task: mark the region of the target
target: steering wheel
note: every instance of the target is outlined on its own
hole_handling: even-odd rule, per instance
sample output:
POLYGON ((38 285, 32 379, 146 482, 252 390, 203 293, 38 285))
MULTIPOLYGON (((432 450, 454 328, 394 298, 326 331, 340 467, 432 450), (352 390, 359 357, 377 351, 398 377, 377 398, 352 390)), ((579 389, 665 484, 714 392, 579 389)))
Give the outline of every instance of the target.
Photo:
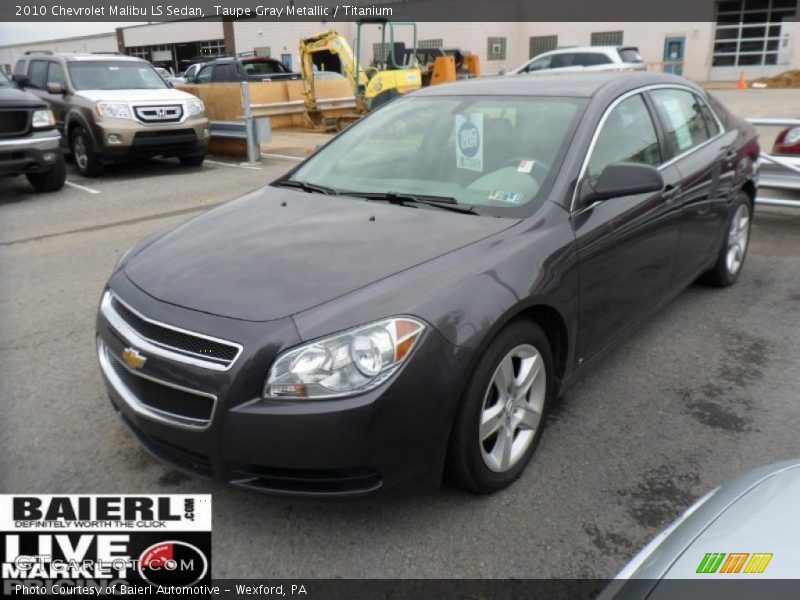
MULTIPOLYGON (((529 161, 533 159, 521 156, 513 157, 504 162, 501 166, 501 168, 512 166, 517 166, 523 161, 529 161)), ((533 160, 533 165, 532 169, 541 169, 544 176, 546 178, 550 171, 550 165, 548 165, 539 160, 533 160)))

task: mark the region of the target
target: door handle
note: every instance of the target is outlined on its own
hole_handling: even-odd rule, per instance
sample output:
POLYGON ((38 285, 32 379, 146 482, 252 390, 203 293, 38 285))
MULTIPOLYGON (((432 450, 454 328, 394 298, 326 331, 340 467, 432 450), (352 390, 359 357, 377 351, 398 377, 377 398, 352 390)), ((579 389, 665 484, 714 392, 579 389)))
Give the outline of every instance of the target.
POLYGON ((670 204, 674 203, 679 197, 682 190, 680 186, 667 185, 662 195, 665 203, 670 204))

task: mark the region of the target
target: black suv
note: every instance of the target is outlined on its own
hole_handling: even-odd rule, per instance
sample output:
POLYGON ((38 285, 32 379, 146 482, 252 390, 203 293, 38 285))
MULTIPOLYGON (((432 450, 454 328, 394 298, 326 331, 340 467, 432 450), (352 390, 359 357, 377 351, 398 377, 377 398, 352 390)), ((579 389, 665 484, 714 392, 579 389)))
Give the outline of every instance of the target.
POLYGON ((65 168, 64 159, 60 147, 60 135, 55 126, 55 119, 47 104, 34 95, 15 88, 0 69, 0 176, 15 176, 24 174, 37 192, 52 192, 62 188, 65 180, 65 168))
POLYGON ((273 81, 296 80, 301 79, 301 74, 291 70, 278 60, 269 57, 259 56, 241 56, 218 58, 204 65, 190 83, 200 84, 205 83, 254 81, 273 81))

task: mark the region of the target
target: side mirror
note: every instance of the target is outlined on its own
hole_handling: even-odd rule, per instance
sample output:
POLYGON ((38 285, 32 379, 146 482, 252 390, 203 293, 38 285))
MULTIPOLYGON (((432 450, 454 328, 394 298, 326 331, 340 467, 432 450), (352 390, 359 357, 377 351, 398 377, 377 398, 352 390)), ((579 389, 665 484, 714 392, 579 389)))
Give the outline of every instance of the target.
POLYGON ((65 90, 61 84, 56 82, 47 82, 46 88, 48 93, 53 94, 61 95, 65 94, 65 90))
POLYGON ((18 74, 12 75, 12 80, 19 88, 23 89, 29 86, 30 82, 28 75, 18 74))
POLYGON ((612 198, 661 191, 664 187, 664 182, 661 173, 654 166, 638 163, 619 162, 608 165, 594 182, 585 179, 582 185, 581 194, 581 200, 584 205, 590 202, 604 200, 612 198))

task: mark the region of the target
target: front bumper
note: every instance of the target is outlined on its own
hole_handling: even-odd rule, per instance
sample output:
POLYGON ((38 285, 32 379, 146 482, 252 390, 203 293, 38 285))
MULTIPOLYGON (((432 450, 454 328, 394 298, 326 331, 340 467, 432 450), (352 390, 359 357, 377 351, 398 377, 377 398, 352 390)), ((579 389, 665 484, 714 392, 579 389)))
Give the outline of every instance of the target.
POLYGON ((56 161, 60 152, 60 135, 57 131, 52 130, 30 134, 22 138, 0 139, 0 176, 9 176, 27 173, 38 173, 48 171, 56 161))
POLYGON ((259 396, 271 362, 281 351, 301 342, 290 319, 263 323, 248 323, 207 315, 157 302, 132 286, 119 272, 111 281, 116 294, 141 313, 182 328, 241 343, 244 350, 228 370, 210 370, 149 354, 140 372, 123 376, 142 377, 210 395, 211 417, 206 424, 179 423, 142 409, 136 404, 148 398, 131 399, 131 391, 109 366, 109 360, 116 362, 130 343, 101 313, 97 319, 98 347, 102 371, 111 401, 128 428, 150 453, 184 471, 252 490, 280 495, 341 497, 367 494, 401 485, 436 486, 440 482, 452 420, 460 393, 459 374, 465 356, 430 328, 404 368, 384 385, 361 396, 325 401, 264 402, 259 396))
POLYGON ((190 118, 182 122, 172 124, 146 125, 130 119, 101 119, 94 124, 94 135, 100 156, 104 159, 114 161, 156 156, 182 156, 205 154, 210 137, 209 122, 206 117, 190 118))

